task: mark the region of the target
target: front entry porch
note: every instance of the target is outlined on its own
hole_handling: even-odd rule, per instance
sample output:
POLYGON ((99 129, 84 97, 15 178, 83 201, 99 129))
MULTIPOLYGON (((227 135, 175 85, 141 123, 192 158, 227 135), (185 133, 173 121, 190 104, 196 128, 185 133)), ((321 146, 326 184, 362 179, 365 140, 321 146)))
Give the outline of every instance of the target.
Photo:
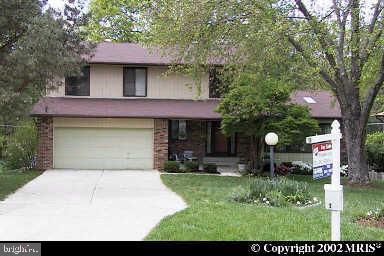
MULTIPOLYGON (((249 163, 250 153, 250 142, 249 137, 241 134, 237 134, 228 137, 221 133, 219 120, 204 120, 190 119, 186 120, 166 119, 156 120, 155 124, 162 124, 160 125, 155 125, 155 157, 155 169, 161 170, 165 160, 176 160, 175 156, 182 161, 183 155, 186 151, 192 154, 194 160, 198 161, 201 167, 206 163, 213 163, 217 165, 219 170, 229 170, 232 172, 237 169, 237 163, 249 163)), ((299 161, 310 164, 312 163, 312 154, 302 150, 300 145, 293 145, 289 147, 300 148, 295 150, 289 150, 288 146, 282 146, 276 150, 275 160, 277 165, 286 162, 299 161)), ((269 157, 266 157, 266 163, 269 157)))
POLYGON ((248 144, 246 138, 237 134, 231 136, 227 136, 223 134, 220 128, 220 121, 216 120, 169 120, 168 123, 169 132, 168 139, 168 149, 169 159, 182 159, 185 152, 191 152, 193 156, 200 164, 209 163, 217 164, 219 168, 222 167, 226 167, 235 168, 238 162, 247 160, 248 144))

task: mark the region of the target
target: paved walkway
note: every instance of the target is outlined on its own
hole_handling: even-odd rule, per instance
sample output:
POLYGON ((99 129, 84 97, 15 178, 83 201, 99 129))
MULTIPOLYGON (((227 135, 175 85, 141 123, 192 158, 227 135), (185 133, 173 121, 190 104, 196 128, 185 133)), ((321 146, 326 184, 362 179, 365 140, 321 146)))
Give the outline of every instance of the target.
POLYGON ((187 206, 180 197, 168 189, 160 180, 160 174, 156 171, 106 171, 94 170, 86 171, 64 170, 49 170, 30 182, 3 201, 0 201, 0 240, 142 240, 159 221, 166 216, 183 209, 187 206))

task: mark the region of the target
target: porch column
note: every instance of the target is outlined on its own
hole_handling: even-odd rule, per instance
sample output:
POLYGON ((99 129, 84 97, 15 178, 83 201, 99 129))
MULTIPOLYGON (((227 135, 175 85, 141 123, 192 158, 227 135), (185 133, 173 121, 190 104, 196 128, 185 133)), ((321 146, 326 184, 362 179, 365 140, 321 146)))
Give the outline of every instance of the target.
POLYGON ((41 117, 37 119, 38 140, 36 168, 40 170, 44 170, 53 168, 53 121, 52 117, 41 117))
POLYGON ((154 122, 154 168, 158 170, 163 170, 164 163, 168 158, 168 120, 166 119, 155 119, 154 122))

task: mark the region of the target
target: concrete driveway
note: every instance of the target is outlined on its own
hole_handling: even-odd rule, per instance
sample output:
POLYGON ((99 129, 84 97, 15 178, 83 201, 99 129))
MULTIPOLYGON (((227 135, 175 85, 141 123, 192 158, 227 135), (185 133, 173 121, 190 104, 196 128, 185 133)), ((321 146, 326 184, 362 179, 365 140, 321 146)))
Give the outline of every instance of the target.
POLYGON ((60 170, 49 170, 30 182, 3 201, 0 201, 0 240, 142 240, 159 221, 166 216, 183 209, 187 206, 182 199, 163 185, 160 179, 160 174, 156 171, 106 171, 94 170, 90 171, 60 170))

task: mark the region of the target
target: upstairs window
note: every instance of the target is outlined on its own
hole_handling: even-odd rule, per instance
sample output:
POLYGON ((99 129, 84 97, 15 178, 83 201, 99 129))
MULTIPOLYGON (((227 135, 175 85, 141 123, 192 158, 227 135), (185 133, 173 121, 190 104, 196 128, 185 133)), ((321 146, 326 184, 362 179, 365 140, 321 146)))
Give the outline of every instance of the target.
POLYGON ((209 98, 220 98, 220 93, 219 88, 221 83, 218 77, 217 70, 215 69, 210 69, 209 74, 209 98))
POLYGON ((90 96, 90 67, 88 66, 83 68, 82 69, 82 74, 79 76, 66 77, 65 80, 65 95, 76 96, 90 96))
POLYGON ((147 69, 145 68, 136 68, 124 67, 123 76, 123 95, 129 97, 145 97, 147 94, 147 69))
POLYGON ((226 71, 225 69, 214 67, 216 68, 211 68, 209 71, 209 98, 220 98, 228 92, 230 82, 226 80, 229 80, 224 75, 226 71))
POLYGON ((170 123, 170 138, 173 140, 186 140, 187 138, 187 125, 186 120, 171 120, 170 123))

